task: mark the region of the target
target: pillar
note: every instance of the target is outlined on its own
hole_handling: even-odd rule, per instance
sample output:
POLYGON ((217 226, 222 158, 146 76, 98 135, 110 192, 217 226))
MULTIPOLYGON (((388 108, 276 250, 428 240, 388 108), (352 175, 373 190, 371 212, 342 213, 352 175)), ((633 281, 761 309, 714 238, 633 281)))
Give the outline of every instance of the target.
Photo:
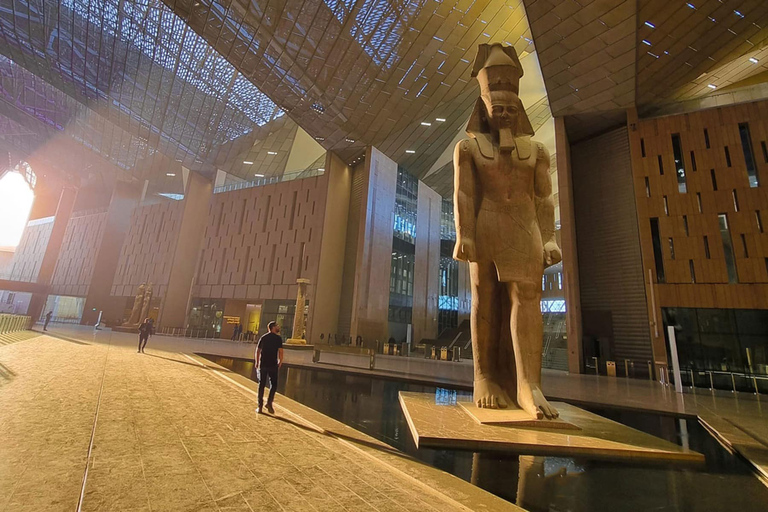
MULTIPOLYGON (((51 233, 41 264, 36 283, 47 288, 50 284, 66 231, 77 196, 77 188, 70 186, 65 186, 60 196, 51 233)), ((31 298, 28 309, 28 314, 35 323, 40 317, 48 296, 47 292, 34 293, 31 298)))
POLYGON ((582 331, 582 322, 577 248, 573 194, 573 186, 570 156, 570 147, 563 117, 556 117, 555 124, 556 150, 559 204, 561 227, 561 248, 563 259, 563 285, 566 304, 566 325, 568 356, 568 365, 570 373, 581 373, 583 366, 582 331))
POLYGON ((160 308, 158 325, 166 327, 186 327, 186 318, 189 307, 191 292, 199 254, 204 237, 210 201, 213 189, 213 183, 203 176, 196 172, 189 172, 185 188, 183 212, 174 254, 173 265, 170 275, 167 289, 160 308))
POLYGON ((352 178, 352 171, 338 156, 329 151, 326 157, 324 179, 328 180, 323 226, 320 236, 321 245, 317 276, 312 303, 308 317, 307 338, 312 343, 320 343, 320 333, 327 337, 329 333, 338 334, 339 311, 342 294, 342 279, 344 264, 352 178))
POLYGON ((388 339, 389 294, 393 232, 393 222, 397 175, 397 163, 373 147, 367 147, 365 163, 354 170, 349 217, 339 321, 340 334, 349 335, 354 340, 360 335, 366 344, 388 339))
POLYGON ((413 341, 418 344, 423 339, 436 339, 438 335, 438 326, 440 245, 440 232, 442 197, 423 182, 418 181, 416 238, 415 243, 414 285, 412 317, 413 333, 413 341))
POLYGON ((123 298, 111 297, 111 289, 118 263, 122 246, 126 235, 130 227, 131 217, 134 208, 138 205, 141 198, 144 186, 144 182, 137 182, 131 183, 118 181, 115 185, 107 212, 107 216, 101 243, 95 259, 92 278, 88 288, 81 324, 86 325, 94 325, 98 319, 99 311, 104 311, 107 318, 115 317, 121 314, 125 305, 123 298))
POLYGON ((297 281, 298 287, 296 303, 293 326, 292 335, 290 339, 288 339, 286 343, 292 345, 306 345, 307 341, 304 337, 305 333, 305 325, 304 312, 306 301, 307 286, 311 281, 308 279, 299 278, 297 281))

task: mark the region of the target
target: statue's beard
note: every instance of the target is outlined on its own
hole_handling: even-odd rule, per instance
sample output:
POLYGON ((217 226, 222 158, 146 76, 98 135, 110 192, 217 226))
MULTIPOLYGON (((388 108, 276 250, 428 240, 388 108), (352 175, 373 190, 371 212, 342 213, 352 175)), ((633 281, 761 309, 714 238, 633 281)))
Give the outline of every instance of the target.
POLYGON ((507 151, 511 152, 515 147, 515 143, 514 138, 513 131, 511 126, 503 126, 499 128, 499 143, 500 151, 507 151))
POLYGON ((496 126, 492 126, 492 129, 498 132, 500 150, 511 152, 515 147, 515 133, 517 128, 515 120, 508 120, 506 121, 493 123, 496 126))

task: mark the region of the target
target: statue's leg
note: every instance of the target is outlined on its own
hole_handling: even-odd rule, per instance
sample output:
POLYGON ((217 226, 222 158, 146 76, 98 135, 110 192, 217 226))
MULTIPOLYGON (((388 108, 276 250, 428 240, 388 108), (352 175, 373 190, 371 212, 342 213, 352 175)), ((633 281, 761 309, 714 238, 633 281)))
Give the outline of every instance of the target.
POLYGON ((517 371, 517 398, 519 406, 533 415, 539 417, 556 418, 559 414, 545 399, 541 390, 541 365, 542 359, 543 325, 540 307, 541 288, 535 284, 527 283, 507 283, 512 307, 511 320, 511 328, 517 371))
POLYGON ((472 285, 471 330, 474 366, 474 401, 478 407, 489 408, 506 408, 509 404, 509 399, 499 384, 496 360, 499 340, 500 298, 503 288, 497 280, 495 268, 492 263, 480 263, 472 262, 470 266, 470 276, 472 285))

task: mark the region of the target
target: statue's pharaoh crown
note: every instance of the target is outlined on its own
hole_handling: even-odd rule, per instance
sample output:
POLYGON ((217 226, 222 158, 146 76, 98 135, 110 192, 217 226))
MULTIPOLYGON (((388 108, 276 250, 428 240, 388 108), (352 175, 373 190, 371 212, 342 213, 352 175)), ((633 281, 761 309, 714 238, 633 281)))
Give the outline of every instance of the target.
POLYGON ((481 96, 487 96, 493 91, 509 91, 519 94, 519 82, 524 73, 514 47, 506 47, 497 42, 491 45, 485 44, 479 45, 471 76, 477 78, 481 91, 481 96))
POLYGON ((517 104, 517 122, 513 133, 501 133, 500 148, 506 150, 511 150, 516 148, 519 158, 524 159, 529 157, 531 153, 531 146, 530 137, 534 135, 534 131, 518 96, 520 79, 524 72, 514 47, 495 43, 490 45, 482 44, 478 46, 478 52, 473 66, 472 77, 477 77, 481 94, 470 117, 466 130, 469 136, 476 139, 482 153, 488 157, 493 157, 493 150, 490 139, 482 135, 490 133, 490 127, 486 115, 486 108, 490 110, 492 101, 492 92, 499 91, 508 91, 514 93, 514 100, 517 104))

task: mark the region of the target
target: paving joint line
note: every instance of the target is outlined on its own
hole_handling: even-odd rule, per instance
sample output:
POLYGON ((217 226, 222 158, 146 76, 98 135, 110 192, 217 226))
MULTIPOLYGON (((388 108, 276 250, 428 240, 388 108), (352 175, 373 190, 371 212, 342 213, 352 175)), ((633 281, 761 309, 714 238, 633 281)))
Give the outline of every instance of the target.
POLYGON ((81 489, 78 501, 77 512, 81 512, 87 483, 89 468, 91 464, 92 452, 94 442, 101 402, 107 367, 107 363, 111 346, 111 335, 110 337, 110 341, 107 345, 106 353, 104 359, 104 364, 94 417, 87 455, 85 468, 82 481, 81 489))

